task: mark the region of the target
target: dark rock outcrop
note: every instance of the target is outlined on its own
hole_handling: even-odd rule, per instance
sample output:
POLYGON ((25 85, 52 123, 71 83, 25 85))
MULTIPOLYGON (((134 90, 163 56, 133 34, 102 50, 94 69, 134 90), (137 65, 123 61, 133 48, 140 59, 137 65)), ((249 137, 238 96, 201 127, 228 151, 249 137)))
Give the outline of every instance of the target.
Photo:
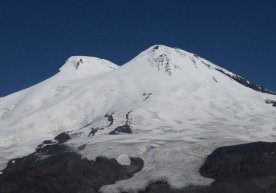
POLYGON ((273 107, 276 107, 276 101, 268 99, 264 101, 267 103, 265 104, 272 104, 273 107))
POLYGON ((88 137, 93 136, 100 130, 104 129, 102 128, 97 128, 99 127, 95 128, 91 128, 91 130, 88 135, 88 137))
MULTIPOLYGON (((131 158, 131 164, 127 166, 120 165, 115 159, 110 159, 103 157, 99 157, 91 161, 81 157, 77 152, 66 145, 61 143, 49 140, 37 147, 36 152, 25 157, 16 159, 10 161, 0 177, 0 192, 5 193, 97 193, 102 186, 115 183, 116 181, 128 179, 143 168, 143 160, 139 158, 131 158)), ((201 176, 216 179, 210 186, 195 186, 191 185, 180 189, 173 188, 166 181, 158 181, 151 183, 144 189, 140 190, 139 193, 276 193, 276 143, 262 142, 255 142, 253 143, 245 144, 216 148, 206 159, 200 170, 201 176)), ((85 144, 79 148, 79 150, 85 148, 85 144)))
POLYGON ((115 135, 123 133, 132 134, 132 131, 129 125, 131 124, 131 120, 130 115, 132 112, 133 111, 129 111, 126 115, 126 120, 124 125, 116 127, 116 128, 108 134, 113 135, 115 135))
POLYGON ((214 182, 211 186, 209 190, 209 193, 269 193, 265 191, 267 190, 262 189, 252 182, 248 181, 236 180, 229 179, 225 180, 219 180, 214 182))
POLYGON ((109 127, 113 125, 114 120, 113 116, 114 112, 110 114, 106 114, 105 117, 105 119, 106 117, 109 122, 110 122, 108 126, 106 127, 109 127))
POLYGON ((112 135, 116 135, 121 133, 125 133, 130 134, 132 133, 131 129, 129 125, 124 125, 120 126, 116 128, 108 134, 112 135))
POLYGON ((0 192, 3 193, 77 193, 96 193, 102 185, 112 184, 119 180, 124 180, 133 176, 133 174, 141 170, 143 166, 143 160, 139 158, 131 158, 131 164, 128 166, 122 166, 114 159, 110 159, 103 157, 97 157, 95 161, 91 161, 82 158, 79 154, 62 144, 54 144, 52 145, 47 145, 41 148, 38 148, 36 152, 28 156, 10 161, 0 177, 0 192))
POLYGON ((64 132, 58 135, 54 138, 58 143, 64 143, 71 139, 70 135, 64 132))
POLYGON ((145 101, 149 99, 149 97, 153 94, 151 93, 143 93, 144 98, 145 96, 144 101, 145 101))
POLYGON ((200 169, 201 175, 207 177, 217 179, 223 178, 242 179, 250 178, 258 176, 271 175, 276 175, 276 143, 258 142, 253 143, 244 144, 225 147, 217 148, 212 154, 208 156, 204 164, 200 169))
POLYGON ((235 75, 228 73, 223 70, 219 68, 214 68, 218 71, 229 77, 239 83, 243 85, 256 91, 269 94, 274 95, 276 95, 276 93, 263 87, 263 86, 258 85, 248 81, 242 77, 237 75, 235 75))
POLYGON ((262 142, 256 142, 252 143, 231 146, 225 147, 221 147, 217 149, 209 155, 200 170, 201 175, 207 177, 212 178, 216 180, 210 187, 209 192, 212 193, 268 193, 276 192, 276 143, 262 142))

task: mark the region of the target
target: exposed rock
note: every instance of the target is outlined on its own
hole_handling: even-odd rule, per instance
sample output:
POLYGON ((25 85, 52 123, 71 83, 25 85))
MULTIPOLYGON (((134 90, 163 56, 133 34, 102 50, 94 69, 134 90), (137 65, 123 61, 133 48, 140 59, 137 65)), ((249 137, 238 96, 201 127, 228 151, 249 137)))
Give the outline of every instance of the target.
POLYGON ((213 76, 213 80, 216 82, 218 82, 216 78, 213 76))
POLYGON ((200 170, 201 175, 207 177, 212 178, 216 180, 210 187, 209 192, 212 193, 268 193, 276 191, 276 143, 262 142, 253 142, 255 143, 244 144, 225 147, 221 147, 217 149, 209 155, 200 170))
POLYGON ((130 125, 131 124, 131 120, 129 116, 132 112, 133 111, 129 111, 126 115, 126 120, 125 125, 130 125))
POLYGON ((152 51, 158 50, 159 46, 160 45, 155 45, 157 46, 154 46, 152 50, 154 50, 152 51))
POLYGON ((114 112, 111 114, 106 114, 105 116, 108 120, 110 122, 108 126, 106 127, 111 127, 109 126, 113 125, 114 120, 113 116, 114 112))
POLYGON ((86 146, 86 144, 79 146, 77 149, 80 151, 84 150, 86 146))
POLYGON ((214 68, 218 71, 224 74, 234 80, 243 85, 256 91, 269 94, 276 95, 276 93, 265 88, 259 85, 257 85, 248 81, 242 77, 237 75, 233 75, 229 73, 228 73, 223 70, 219 68, 214 68))
MULTIPOLYGON (((46 156, 55 155, 60 153, 69 152, 70 150, 66 145, 62 144, 52 144, 54 145, 38 146, 38 148, 37 148, 35 153, 38 153, 36 154, 37 158, 44 157, 46 154, 46 156)), ((19 159, 21 159, 20 157, 19 159)))
POLYGON ((64 143, 71 139, 70 135, 64 132, 58 135, 54 138, 58 143, 64 143))
POLYGON ((248 181, 236 180, 228 179, 226 180, 220 180, 213 183, 210 188, 209 193, 266 193, 265 191, 257 186, 253 183, 248 181))
MULTIPOLYGON (((0 177, 0 192, 5 193, 97 193, 102 186, 115 183, 116 181, 128 179, 143 168, 143 160, 139 158, 130 158, 126 155, 122 155, 117 158, 119 162, 115 159, 110 159, 103 157, 98 157, 94 160, 90 161, 80 155, 64 144, 59 143, 48 140, 36 149, 36 152, 25 157, 16 159, 10 161, 0 177)), ((218 148, 209 155, 200 169, 201 175, 217 180, 209 186, 190 186, 178 189, 171 187, 166 181, 159 181, 151 183, 138 193, 276 193, 276 143, 262 142, 253 142, 255 143, 244 144, 218 148)), ((78 150, 84 149, 86 145, 81 145, 78 150)))
POLYGON ((143 93, 144 98, 145 96, 144 100, 145 102, 148 98, 149 100, 149 97, 153 94, 151 93, 143 93))
POLYGON ((102 129, 100 128, 91 128, 91 131, 89 132, 88 137, 93 136, 100 130, 102 129))
POLYGON ((51 140, 46 140, 42 142, 44 143, 42 144, 50 144, 55 143, 51 140))
POLYGON ((118 134, 123 133, 131 134, 132 133, 131 129, 129 125, 124 125, 120 126, 116 128, 108 134, 113 135, 114 135, 118 134))
POLYGON ((113 135, 115 135, 123 133, 132 134, 132 131, 129 125, 131 124, 130 113, 132 113, 132 111, 129 111, 126 115, 126 120, 124 125, 116 127, 116 128, 108 134, 113 135))
POLYGON ((252 178, 252 177, 268 175, 276 175, 276 143, 258 142, 253 143, 231 146, 225 147, 221 147, 215 150, 212 154, 208 156, 204 164, 200 169, 200 172, 203 176, 216 179, 226 178, 239 179, 252 178))
MULTIPOLYGON (((109 121, 109 125, 104 128, 105 127, 95 127, 97 128, 92 127, 90 133, 89 131, 88 137, 93 136, 100 130, 102 130, 109 127, 113 125, 114 120, 113 116, 114 112, 110 114, 107 114, 103 117, 107 118, 107 121, 109 121)), ((90 123, 88 126, 91 125, 90 123)))
POLYGON ((210 69, 212 68, 211 65, 202 60, 200 61, 210 69))
POLYGON ((267 103, 265 104, 272 104, 272 106, 276 107, 276 101, 268 99, 264 101, 267 103))
POLYGON ((122 166, 114 159, 110 159, 103 157, 97 157, 95 161, 91 161, 84 159, 78 154, 70 150, 67 146, 60 144, 55 144, 53 145, 48 145, 25 157, 16 159, 10 161, 0 177, 0 192, 3 193, 77 193, 96 193, 102 185, 112 184, 119 180, 124 180, 132 177, 134 173, 140 171, 143 166, 143 160, 139 158, 130 158, 131 162, 130 166, 122 166))

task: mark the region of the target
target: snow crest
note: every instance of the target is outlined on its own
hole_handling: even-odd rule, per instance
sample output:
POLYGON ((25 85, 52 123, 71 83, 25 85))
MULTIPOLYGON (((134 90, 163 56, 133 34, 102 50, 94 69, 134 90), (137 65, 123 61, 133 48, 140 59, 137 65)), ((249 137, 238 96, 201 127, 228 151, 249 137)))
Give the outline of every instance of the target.
POLYGON ((216 147, 234 144, 256 141, 273 141, 275 137, 276 125, 276 108, 270 104, 266 104, 267 98, 271 101, 276 101, 276 96, 255 91, 232 79, 230 75, 234 74, 198 56, 180 49, 157 45, 149 48, 127 63, 120 67, 106 60, 90 57, 76 56, 69 58, 56 75, 32 87, 0 99, 0 169, 4 168, 10 159, 23 156, 33 152, 38 144, 44 140, 51 139, 63 132, 68 132, 70 139, 66 144, 79 151, 82 156, 92 160, 99 156, 117 158, 118 164, 129 165, 129 157, 141 157, 144 161, 144 168, 132 178, 101 188, 105 192, 134 191, 143 188, 149 181, 166 179, 173 187, 187 186, 191 184, 200 185, 208 184, 212 181, 199 175, 198 171, 206 155, 212 152, 216 147), (131 132, 110 135, 111 131, 127 126, 131 132))

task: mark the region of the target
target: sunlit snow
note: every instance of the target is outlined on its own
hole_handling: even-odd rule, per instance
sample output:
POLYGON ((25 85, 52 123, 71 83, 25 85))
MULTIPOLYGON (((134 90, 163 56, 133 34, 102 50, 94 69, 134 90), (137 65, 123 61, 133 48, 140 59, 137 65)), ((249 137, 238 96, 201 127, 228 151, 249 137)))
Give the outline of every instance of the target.
POLYGON ((198 171, 206 155, 210 153, 218 146, 257 141, 274 141, 276 128, 276 108, 265 103, 267 99, 276 100, 276 96, 255 91, 240 84, 217 70, 221 69, 228 73, 232 73, 202 58, 182 50, 159 45, 151 47, 140 54, 129 62, 120 67, 108 61, 96 58, 79 56, 71 57, 56 75, 34 86, 5 97, 0 98, 0 169, 4 168, 8 160, 32 153, 38 144, 47 139, 52 139, 61 132, 68 131, 72 139, 66 143, 70 146, 77 147, 86 144, 86 148, 80 152, 85 158, 94 159, 98 156, 116 157, 120 164, 127 165, 130 157, 141 157, 144 161, 144 168, 132 178, 101 188, 105 192, 115 192, 125 190, 137 190, 153 180, 166 179, 172 186, 179 187, 191 184, 208 184, 212 181, 199 175, 198 171), (108 135, 117 127, 124 125, 127 120, 133 134, 108 135), (91 128, 97 128, 97 132, 93 135, 89 135, 91 128), (112 124, 106 115, 112 115, 112 124))

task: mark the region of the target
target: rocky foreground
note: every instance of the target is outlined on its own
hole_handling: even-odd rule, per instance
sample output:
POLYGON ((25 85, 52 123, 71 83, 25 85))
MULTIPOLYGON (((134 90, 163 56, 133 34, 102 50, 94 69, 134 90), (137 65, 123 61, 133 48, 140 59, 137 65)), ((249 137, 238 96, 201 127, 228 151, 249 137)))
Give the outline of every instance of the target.
MULTIPOLYGON (((120 165, 115 159, 110 159, 103 157, 99 157, 91 161, 81 157, 75 150, 63 144, 68 138, 67 134, 58 135, 55 141, 48 140, 39 146, 34 153, 25 157, 16 159, 10 161, 0 177, 0 192, 5 193, 97 193, 102 186, 115 183, 117 181, 124 180, 132 177, 135 173, 140 171, 143 167, 143 160, 140 158, 131 158, 131 164, 127 166, 120 165)), ((139 193, 233 193, 272 193, 276 192, 276 143, 262 142, 251 143, 232 146, 221 147, 212 152, 206 159, 199 172, 202 176, 215 179, 215 181, 209 186, 189 186, 182 189, 175 189, 164 181, 149 182, 148 186, 144 190, 140 190, 139 193)), ((86 147, 82 146, 79 150, 86 147)))

